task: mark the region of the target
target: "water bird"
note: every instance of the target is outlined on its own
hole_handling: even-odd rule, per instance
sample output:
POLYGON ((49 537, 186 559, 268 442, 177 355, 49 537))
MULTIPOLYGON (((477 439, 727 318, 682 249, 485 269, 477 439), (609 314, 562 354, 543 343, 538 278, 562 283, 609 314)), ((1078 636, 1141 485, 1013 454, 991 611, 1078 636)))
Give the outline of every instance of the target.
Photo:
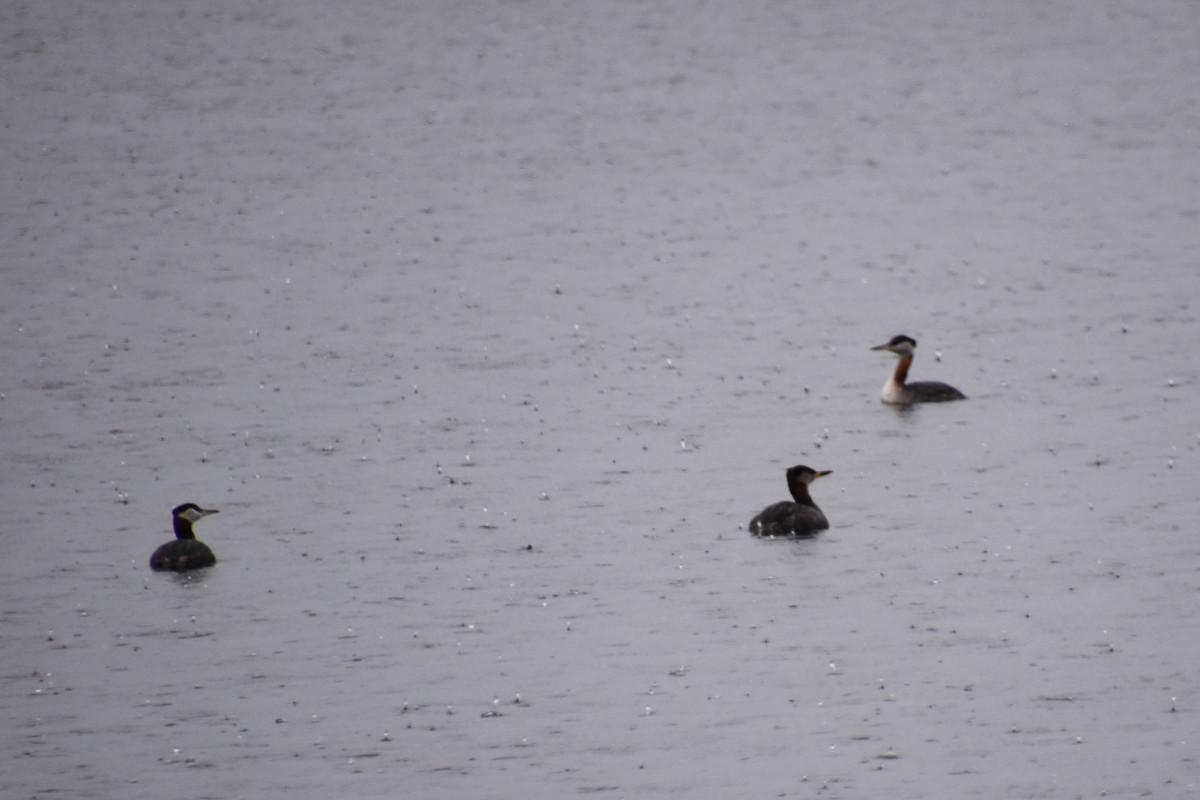
POLYGON ((870 348, 874 351, 885 351, 893 353, 899 357, 895 370, 884 385, 882 391, 882 402, 886 404, 899 405, 907 405, 926 402, 942 402, 966 399, 965 395, 957 389, 945 383, 933 381, 906 382, 907 375, 914 358, 917 342, 909 336, 901 334, 895 336, 887 343, 870 348))
POLYGON ((812 500, 808 486, 816 479, 832 473, 832 471, 818 471, 802 464, 787 469, 787 482, 793 500, 777 502, 765 508, 751 519, 747 529, 755 536, 782 536, 809 537, 829 527, 828 519, 812 500))
POLYGON ((158 571, 184 571, 212 566, 217 562, 213 552, 207 545, 195 538, 192 524, 207 516, 218 513, 217 509, 204 509, 193 503, 186 503, 175 507, 172 511, 173 524, 176 539, 162 545, 154 551, 149 562, 151 569, 158 571))

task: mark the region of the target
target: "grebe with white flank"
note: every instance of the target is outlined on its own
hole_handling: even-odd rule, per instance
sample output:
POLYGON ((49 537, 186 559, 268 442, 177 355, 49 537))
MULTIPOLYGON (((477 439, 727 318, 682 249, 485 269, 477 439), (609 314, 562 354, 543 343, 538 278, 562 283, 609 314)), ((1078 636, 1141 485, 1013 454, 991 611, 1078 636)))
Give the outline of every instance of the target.
POLYGON ((794 501, 782 501, 769 506, 753 517, 747 528, 755 536, 782 536, 809 537, 829 527, 828 520, 811 498, 808 487, 817 478, 827 475, 832 471, 818 471, 803 465, 798 465, 787 469, 787 482, 794 501))
POLYGON ((203 509, 192 503, 185 503, 173 509, 172 514, 175 534, 177 538, 160 546, 152 555, 149 562, 151 569, 158 571, 184 571, 212 566, 216 563, 216 557, 210 548, 195 537, 192 527, 193 523, 206 516, 219 512, 215 509, 203 509))
POLYGON ((902 334, 894 337, 887 343, 871 348, 875 351, 886 351, 896 354, 899 358, 896 368, 882 389, 882 403, 900 405, 928 402, 942 402, 966 399, 965 395, 957 389, 942 382, 930 381, 920 381, 906 384, 906 378, 914 357, 917 342, 908 336, 902 334))

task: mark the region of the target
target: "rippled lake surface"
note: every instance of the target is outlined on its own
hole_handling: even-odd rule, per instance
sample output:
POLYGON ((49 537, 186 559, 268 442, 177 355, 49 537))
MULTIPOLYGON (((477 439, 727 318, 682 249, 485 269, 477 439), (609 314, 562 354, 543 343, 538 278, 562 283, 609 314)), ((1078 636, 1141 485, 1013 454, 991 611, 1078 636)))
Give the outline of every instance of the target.
POLYGON ((11 798, 562 797, 1074 798, 1195 795, 1200 777, 1200 548, 1196 484, 1200 179, 1197 6, 1190 2, 1108 3, 625 3, 114 3, 8 4, 0 13, 5 112, 0 226, 6 243, 0 310, 2 506, 0 794, 11 798), (755 511, 787 496, 782 474, 796 462, 834 471, 812 488, 833 527, 814 541, 762 541, 743 529, 755 511), (970 400, 901 410, 878 402, 894 358, 868 349, 903 331, 921 342, 911 378, 950 381, 970 400), (170 534, 170 507, 188 501, 222 510, 196 527, 220 563, 188 576, 151 573, 146 559, 170 534))

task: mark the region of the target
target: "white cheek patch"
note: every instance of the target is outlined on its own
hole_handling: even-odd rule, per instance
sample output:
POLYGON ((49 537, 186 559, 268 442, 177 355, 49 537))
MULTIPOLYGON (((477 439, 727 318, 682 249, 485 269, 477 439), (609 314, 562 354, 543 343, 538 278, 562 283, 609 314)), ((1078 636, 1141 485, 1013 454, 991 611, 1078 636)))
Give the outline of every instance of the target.
POLYGON ((190 508, 178 515, 190 522, 195 522, 202 518, 204 515, 195 509, 190 508))

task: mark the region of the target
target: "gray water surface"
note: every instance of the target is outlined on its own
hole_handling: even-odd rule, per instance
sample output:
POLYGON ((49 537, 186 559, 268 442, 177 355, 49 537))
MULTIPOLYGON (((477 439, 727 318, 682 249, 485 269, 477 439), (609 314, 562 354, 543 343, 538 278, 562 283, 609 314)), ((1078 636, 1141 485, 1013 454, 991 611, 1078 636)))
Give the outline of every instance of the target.
POLYGON ((1199 158, 1195 3, 1046 3, 504 3, 13 3, 0 10, 5 116, 0 225, 6 245, 0 315, 1 676, 0 795, 25 798, 526 797, 1175 797, 1197 793, 1200 570, 1196 489, 1199 158), (757 541, 743 530, 752 513, 786 495, 783 471, 795 462, 835 471, 813 488, 833 527, 814 541, 757 541), (950 381, 969 401, 899 411, 878 403, 893 358, 867 349, 902 331, 921 342, 911 378, 950 381), (169 508, 187 500, 222 510, 196 528, 221 563, 187 577, 150 573, 148 554, 170 536, 169 508))

